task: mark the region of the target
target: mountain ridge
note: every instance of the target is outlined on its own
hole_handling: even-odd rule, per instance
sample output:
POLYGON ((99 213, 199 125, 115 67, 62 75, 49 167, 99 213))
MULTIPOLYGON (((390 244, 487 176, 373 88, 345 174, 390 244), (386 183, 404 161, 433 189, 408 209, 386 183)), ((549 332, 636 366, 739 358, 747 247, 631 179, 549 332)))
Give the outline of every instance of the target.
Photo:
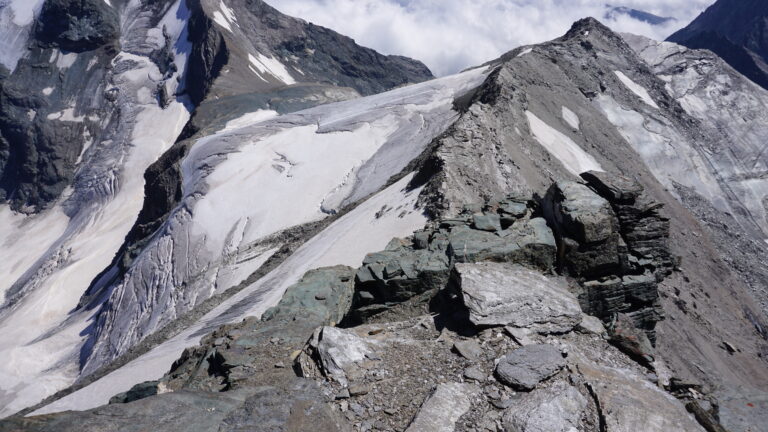
MULTIPOLYGON (((4 389, 1 397, 21 408, 47 396, 13 391, 35 391, 41 380, 83 380, 82 387, 36 409, 31 417, 0 422, 0 429, 102 428, 111 421, 98 413, 135 418, 139 429, 160 415, 167 427, 253 427, 262 414, 283 428, 311 420, 286 414, 310 405, 323 414, 324 427, 361 429, 375 419, 399 428, 438 421, 429 408, 443 399, 466 401, 450 408, 452 425, 463 431, 487 421, 507 427, 538 421, 542 402, 567 394, 579 405, 546 420, 593 430, 606 421, 623 431, 637 426, 625 404, 603 386, 622 382, 645 413, 663 412, 658 430, 746 430, 761 422, 760 411, 742 415, 745 402, 765 406, 765 294, 768 223, 761 151, 768 95, 711 53, 613 32, 595 19, 583 19, 557 40, 512 50, 497 60, 464 73, 361 98, 342 90, 341 101, 328 103, 322 93, 337 86, 286 86, 264 98, 234 94, 224 66, 208 94, 222 97, 202 102, 190 123, 182 114, 158 161, 142 165, 146 195, 133 214, 142 215, 108 246, 119 253, 67 293, 74 309, 24 349, 60 339, 69 344, 57 360, 78 371, 62 377, 28 370, 27 383, 4 389), (570 318, 546 318, 552 328, 568 327, 558 335, 527 323, 518 328, 465 322, 465 307, 484 307, 469 298, 473 277, 492 278, 495 273, 525 278, 515 264, 564 288, 556 297, 570 318), (489 367, 491 357, 525 366, 526 345, 567 346, 550 357, 555 373, 536 370, 541 388, 518 394, 526 412, 504 402, 520 383, 489 367), (380 404, 384 395, 399 402, 404 393, 376 378, 411 366, 404 352, 426 359, 430 387, 403 380, 411 406, 388 414, 380 404), (370 354, 334 369, 325 355, 332 344, 370 354), (486 390, 476 392, 472 383, 496 373, 486 390), (127 352, 130 356, 115 370, 102 369, 127 352), (220 406, 223 414, 207 416, 197 408, 220 406), (274 98, 290 112, 276 112, 274 98), (595 352, 609 352, 610 365, 595 352), (577 320, 592 329, 576 331, 577 320), (66 409, 92 412, 55 414, 66 409)), ((245 40, 236 21, 215 3, 205 3, 208 30, 217 26, 214 47, 226 38, 245 40)), ((261 84, 270 89, 286 76, 274 61, 277 53, 259 54, 261 84)), ((16 294, 21 309, 32 295, 51 295, 38 271, 16 294)), ((70 264, 71 249, 59 248, 52 274, 70 264)), ((0 321, 14 326, 14 308, 7 308, 0 321)), ((512 310, 506 318, 521 324, 525 317, 512 310)), ((137 98, 147 88, 157 82, 137 84, 137 98)), ((177 100, 158 112, 180 108, 177 100)), ((161 101, 142 99, 153 109, 161 101)))

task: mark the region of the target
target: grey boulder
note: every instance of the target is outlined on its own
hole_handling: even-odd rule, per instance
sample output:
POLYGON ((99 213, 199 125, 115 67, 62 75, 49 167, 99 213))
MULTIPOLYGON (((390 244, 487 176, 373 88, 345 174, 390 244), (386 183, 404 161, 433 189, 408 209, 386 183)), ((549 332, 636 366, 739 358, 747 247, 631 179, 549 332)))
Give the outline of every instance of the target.
POLYGON ((566 362, 558 348, 547 344, 525 346, 515 350, 503 357, 497 366, 495 371, 497 379, 504 384, 516 390, 523 391, 533 390, 539 383, 553 376, 566 366, 566 362))
POLYGON ((519 328, 526 328, 534 332, 545 333, 566 333, 580 323, 582 314, 578 301, 574 295, 569 292, 567 281, 562 278, 545 276, 538 272, 516 264, 493 263, 487 262, 474 264, 457 264, 454 269, 452 278, 460 291, 463 301, 469 312, 469 318, 472 323, 479 326, 509 326, 519 328))
POLYGON ((558 381, 549 388, 536 390, 514 402, 516 403, 506 410, 503 417, 504 430, 518 432, 570 432, 584 429, 580 428, 583 418, 588 406, 588 401, 575 387, 562 381, 558 381))

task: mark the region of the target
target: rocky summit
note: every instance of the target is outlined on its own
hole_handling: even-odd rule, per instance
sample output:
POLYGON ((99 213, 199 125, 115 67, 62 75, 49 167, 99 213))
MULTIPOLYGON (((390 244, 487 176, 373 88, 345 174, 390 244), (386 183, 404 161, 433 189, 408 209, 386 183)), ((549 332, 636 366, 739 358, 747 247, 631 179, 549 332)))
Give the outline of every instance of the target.
MULTIPOLYGON (((768 430, 768 163, 768 90, 724 53, 696 43, 659 42, 631 34, 617 34, 593 18, 580 19, 559 39, 513 49, 500 57, 454 75, 437 78, 418 60, 381 54, 327 28, 285 15, 262 0, 0 0, 0 356, 0 431, 201 431, 614 432, 752 432, 768 430)), ((760 66, 759 20, 721 0, 690 26, 689 31, 713 25, 760 66)), ((639 11, 615 5, 611 13, 637 15, 639 11)))

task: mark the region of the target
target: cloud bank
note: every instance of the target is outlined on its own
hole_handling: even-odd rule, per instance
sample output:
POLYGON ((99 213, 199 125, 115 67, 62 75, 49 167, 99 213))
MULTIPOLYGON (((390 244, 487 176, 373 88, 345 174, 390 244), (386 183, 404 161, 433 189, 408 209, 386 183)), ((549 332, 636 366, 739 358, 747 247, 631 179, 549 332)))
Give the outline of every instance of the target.
POLYGON ((468 67, 484 63, 515 47, 546 41, 563 35, 573 22, 587 16, 596 17, 617 31, 640 34, 662 40, 676 30, 686 25, 715 0, 625 0, 614 5, 634 8, 662 16, 672 16, 678 20, 662 26, 654 26, 623 16, 611 21, 603 19, 606 10, 605 1, 597 0, 277 0, 269 2, 284 13, 333 29, 385 54, 400 54, 421 60, 439 76, 457 72, 468 67))

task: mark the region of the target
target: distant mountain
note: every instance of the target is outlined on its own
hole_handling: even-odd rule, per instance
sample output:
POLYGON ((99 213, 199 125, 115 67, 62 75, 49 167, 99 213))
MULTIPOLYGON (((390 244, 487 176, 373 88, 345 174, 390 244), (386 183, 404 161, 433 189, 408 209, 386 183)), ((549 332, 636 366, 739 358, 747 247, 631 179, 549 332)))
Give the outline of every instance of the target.
POLYGON ((719 0, 705 11, 688 26, 670 36, 667 40, 695 49, 708 49, 716 53, 737 70, 762 87, 768 88, 768 0, 719 0))
POLYGON ((675 17, 663 17, 643 11, 631 8, 620 6, 614 7, 610 5, 606 6, 610 8, 606 13, 604 17, 610 20, 615 19, 620 16, 627 16, 636 20, 648 23, 652 25, 662 25, 672 21, 676 21, 675 17))

